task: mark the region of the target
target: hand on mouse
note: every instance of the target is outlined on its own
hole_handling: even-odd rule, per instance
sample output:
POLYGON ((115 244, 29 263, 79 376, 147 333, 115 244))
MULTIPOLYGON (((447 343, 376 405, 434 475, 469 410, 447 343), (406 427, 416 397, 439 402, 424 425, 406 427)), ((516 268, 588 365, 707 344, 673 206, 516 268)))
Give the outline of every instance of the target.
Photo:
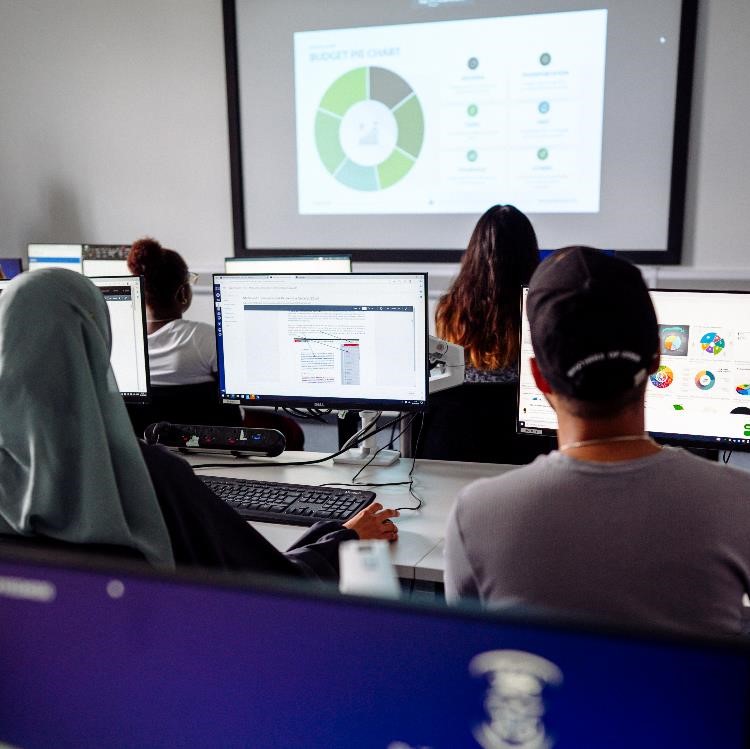
POLYGON ((380 503, 374 502, 362 510, 344 524, 345 527, 354 530, 361 540, 371 540, 380 539, 394 541, 398 538, 398 527, 392 522, 391 518, 398 517, 400 513, 396 510, 390 509, 384 509, 380 503))

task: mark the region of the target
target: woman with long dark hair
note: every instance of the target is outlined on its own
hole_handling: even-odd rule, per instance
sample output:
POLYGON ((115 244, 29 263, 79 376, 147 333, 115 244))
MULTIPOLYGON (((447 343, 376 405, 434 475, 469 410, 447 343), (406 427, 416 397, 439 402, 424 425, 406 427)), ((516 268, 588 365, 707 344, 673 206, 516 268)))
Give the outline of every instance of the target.
POLYGON ((517 367, 520 321, 520 287, 528 283, 539 262, 538 244, 534 230, 528 218, 513 205, 494 205, 481 216, 472 234, 458 274, 452 286, 438 303, 436 311, 436 332, 439 337, 465 347, 466 381, 507 381, 518 377, 517 367))

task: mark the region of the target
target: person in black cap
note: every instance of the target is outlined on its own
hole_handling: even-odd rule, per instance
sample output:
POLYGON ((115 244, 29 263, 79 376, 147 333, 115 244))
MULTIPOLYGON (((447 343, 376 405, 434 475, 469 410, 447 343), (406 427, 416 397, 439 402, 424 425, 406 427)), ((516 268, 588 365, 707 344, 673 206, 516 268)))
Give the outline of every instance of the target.
POLYGON ((684 631, 738 633, 747 628, 742 600, 750 590, 750 477, 743 471, 712 463, 680 449, 659 446, 644 430, 644 399, 648 375, 659 367, 658 327, 648 291, 637 267, 588 247, 568 247, 541 264, 530 281, 527 306, 534 355, 530 365, 537 385, 557 413, 559 449, 520 469, 472 484, 460 495, 449 520, 446 538, 445 594, 449 601, 471 596, 493 605, 513 603, 532 608, 581 613, 622 623, 633 622, 684 631))

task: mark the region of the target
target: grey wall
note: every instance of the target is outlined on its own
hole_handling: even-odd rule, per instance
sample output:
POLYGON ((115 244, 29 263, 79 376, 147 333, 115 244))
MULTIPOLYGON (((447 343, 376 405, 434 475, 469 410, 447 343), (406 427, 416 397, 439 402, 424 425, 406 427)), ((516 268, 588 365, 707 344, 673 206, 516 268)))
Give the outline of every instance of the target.
MULTIPOLYGON (((148 232, 181 252, 195 270, 219 269, 223 257, 232 252, 228 154, 221 3, 217 0, 0 0, 0 254, 23 255, 27 242, 127 242, 148 232)), ((750 114, 747 79, 750 68, 750 2, 746 0, 701 0, 687 206, 685 264, 696 268, 691 277, 705 268, 744 270, 750 283, 746 248, 750 234, 750 153, 746 135, 750 114)))
POLYGON ((0 255, 21 255, 28 242, 129 242, 147 233, 180 250, 192 265, 202 265, 232 253, 228 147, 221 5, 217 0, 0 0, 0 255))

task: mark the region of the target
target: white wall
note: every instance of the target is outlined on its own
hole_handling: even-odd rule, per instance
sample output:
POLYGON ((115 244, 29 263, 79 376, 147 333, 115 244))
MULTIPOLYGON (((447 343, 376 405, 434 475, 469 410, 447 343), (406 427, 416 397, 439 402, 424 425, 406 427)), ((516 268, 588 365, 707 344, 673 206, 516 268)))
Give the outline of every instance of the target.
MULTIPOLYGON (((24 255, 27 242, 127 242, 147 232, 183 253, 194 270, 220 270, 221 259, 232 252, 228 152, 221 3, 217 0, 0 0, 0 254, 24 255)), ((721 269, 712 276, 714 285, 724 276, 750 288, 750 265, 746 248, 750 234, 750 153, 746 134, 750 113, 746 71, 750 70, 750 2, 746 0, 701 0, 687 203, 685 265, 693 268, 679 271, 693 285, 706 268, 721 269)))
POLYGON ((28 242, 76 242, 127 243, 147 233, 183 253, 190 265, 203 265, 210 259, 232 254, 230 190, 221 4, 219 0, 0 0, 0 255, 23 256, 28 242))

